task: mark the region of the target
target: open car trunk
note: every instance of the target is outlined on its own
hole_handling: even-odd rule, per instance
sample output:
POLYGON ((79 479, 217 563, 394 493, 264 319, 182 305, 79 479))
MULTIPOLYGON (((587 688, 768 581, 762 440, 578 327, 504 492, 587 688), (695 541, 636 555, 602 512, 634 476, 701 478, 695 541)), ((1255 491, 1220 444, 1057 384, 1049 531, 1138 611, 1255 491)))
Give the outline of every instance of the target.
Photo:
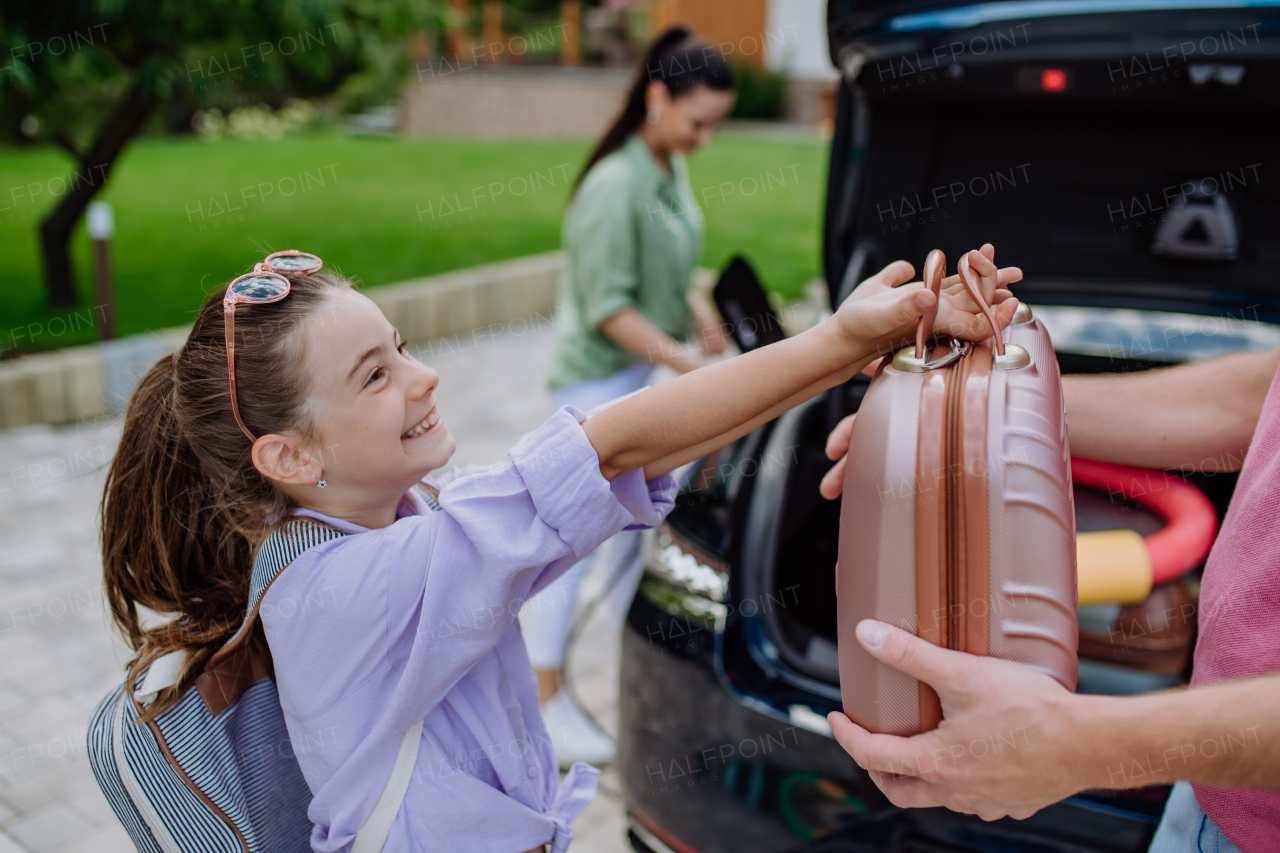
POLYGON ((1280 141, 1280 8, 1251 8, 1023 17, 1019 7, 1074 5, 1001 3, 1003 18, 956 30, 942 25, 976 17, 961 10, 883 19, 840 36, 839 9, 867 4, 832 2, 833 58, 858 76, 841 87, 828 190, 824 266, 833 296, 890 260, 904 257, 919 265, 930 248, 942 248, 953 264, 959 252, 990 241, 998 247, 997 262, 1021 266, 1027 278, 1016 290, 1033 304, 1090 305, 1229 315, 1280 322, 1280 178, 1269 155, 1280 141))
MULTIPOLYGON (((1065 373, 1133 370, 1231 351, 1280 346, 1280 216, 1280 180, 1269 153, 1280 150, 1280 9, 1264 8, 1020 17, 1018 9, 1073 5, 1002 3, 955 9, 956 3, 898 4, 925 12, 890 18, 875 13, 884 3, 831 2, 832 59, 856 76, 841 85, 829 180, 823 263, 834 304, 886 262, 903 257, 919 267, 930 248, 943 248, 952 271, 960 252, 992 241, 999 265, 1018 265, 1026 276, 1013 290, 1046 320, 1065 373), (1013 9, 997 20, 982 19, 993 6, 1013 9)), ((784 676, 838 698, 834 580, 840 507, 819 497, 817 484, 831 464, 823 452, 827 434, 841 416, 856 411, 868 380, 860 377, 778 420, 764 452, 788 464, 761 470, 743 540, 743 595, 786 589, 788 604, 760 614, 765 646, 784 676)), ((1076 489, 1077 524, 1080 531, 1125 528, 1151 533, 1162 521, 1136 504, 1076 489)), ((1186 674, 1096 663, 1082 663, 1081 691, 1127 693, 1169 686, 1186 674)), ((1224 514, 1236 475, 1207 473, 1191 476, 1224 514)), ((1126 614, 1116 607, 1081 609, 1082 634, 1107 630, 1126 614)), ((1193 602, 1197 584, 1185 579, 1159 594, 1193 602)))

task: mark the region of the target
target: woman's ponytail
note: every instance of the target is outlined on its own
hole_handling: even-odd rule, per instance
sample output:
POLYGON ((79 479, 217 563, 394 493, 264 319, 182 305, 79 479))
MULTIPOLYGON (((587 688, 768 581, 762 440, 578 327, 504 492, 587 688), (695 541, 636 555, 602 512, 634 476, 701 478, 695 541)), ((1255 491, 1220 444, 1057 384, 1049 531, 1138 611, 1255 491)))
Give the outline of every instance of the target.
POLYGON ((673 99, 689 94, 698 84, 720 91, 732 90, 735 85, 733 73, 719 49, 704 42, 685 28, 677 26, 667 30, 650 44, 618 116, 596 145, 574 184, 575 191, 587 174, 600 160, 621 148, 629 137, 639 129, 647 114, 645 95, 649 83, 655 80, 662 81, 673 99))
MULTIPOLYGON (((179 357, 164 356, 143 376, 128 405, 118 449, 108 471, 101 504, 101 542, 106 596, 114 619, 137 656, 129 663, 129 686, 159 657, 179 649, 188 653, 177 686, 161 693, 143 714, 147 720, 171 708, 212 655, 234 634, 245 617, 254 552, 274 523, 288 514, 288 498, 252 466, 250 443, 237 426, 230 408, 220 291, 207 300, 179 357)), ((306 376, 303 325, 318 321, 325 292, 350 285, 336 276, 319 273, 291 278, 292 290, 286 299, 268 306, 240 306, 236 318, 236 372, 240 412, 256 434, 309 431, 305 403, 306 376)))

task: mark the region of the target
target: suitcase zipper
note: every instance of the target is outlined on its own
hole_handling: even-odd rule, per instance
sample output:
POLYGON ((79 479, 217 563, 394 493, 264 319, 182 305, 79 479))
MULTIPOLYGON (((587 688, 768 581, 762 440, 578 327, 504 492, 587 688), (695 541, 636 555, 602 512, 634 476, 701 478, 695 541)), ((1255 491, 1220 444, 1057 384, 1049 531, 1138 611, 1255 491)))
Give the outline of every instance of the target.
POLYGON ((959 504, 962 485, 958 465, 963 466, 961 443, 962 439, 962 410, 964 398, 964 385, 961 367, 966 361, 961 359, 946 369, 946 399, 944 429, 943 466, 947 473, 944 499, 945 551, 944 555, 947 617, 943 626, 945 648, 960 650, 960 588, 961 556, 959 504))

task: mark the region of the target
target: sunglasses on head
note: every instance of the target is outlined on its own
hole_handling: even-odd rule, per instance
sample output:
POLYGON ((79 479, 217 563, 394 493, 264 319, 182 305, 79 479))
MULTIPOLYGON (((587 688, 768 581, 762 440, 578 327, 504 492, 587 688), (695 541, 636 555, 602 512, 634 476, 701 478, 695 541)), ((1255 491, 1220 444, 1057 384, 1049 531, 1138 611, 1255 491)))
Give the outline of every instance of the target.
POLYGON ((226 289, 223 300, 225 336, 232 412, 237 423, 251 443, 257 439, 246 427, 239 412, 236 389, 234 358, 234 323, 235 309, 238 304, 267 304, 280 301, 290 293, 290 281, 282 273, 297 275, 308 275, 321 269, 322 261, 318 256, 295 250, 285 250, 270 254, 264 261, 255 265, 254 270, 233 280, 226 289))

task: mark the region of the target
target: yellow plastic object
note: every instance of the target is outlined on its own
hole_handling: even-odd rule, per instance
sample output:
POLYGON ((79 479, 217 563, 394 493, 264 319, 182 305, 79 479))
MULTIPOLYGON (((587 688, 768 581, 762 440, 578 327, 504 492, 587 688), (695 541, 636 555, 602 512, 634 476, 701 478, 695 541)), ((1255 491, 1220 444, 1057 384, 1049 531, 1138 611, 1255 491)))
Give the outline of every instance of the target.
POLYGON ((1113 530, 1108 531, 1081 533, 1077 535, 1078 605, 1110 603, 1131 604, 1143 601, 1150 592, 1152 584, 1152 565, 1143 537, 1133 530, 1113 530))

